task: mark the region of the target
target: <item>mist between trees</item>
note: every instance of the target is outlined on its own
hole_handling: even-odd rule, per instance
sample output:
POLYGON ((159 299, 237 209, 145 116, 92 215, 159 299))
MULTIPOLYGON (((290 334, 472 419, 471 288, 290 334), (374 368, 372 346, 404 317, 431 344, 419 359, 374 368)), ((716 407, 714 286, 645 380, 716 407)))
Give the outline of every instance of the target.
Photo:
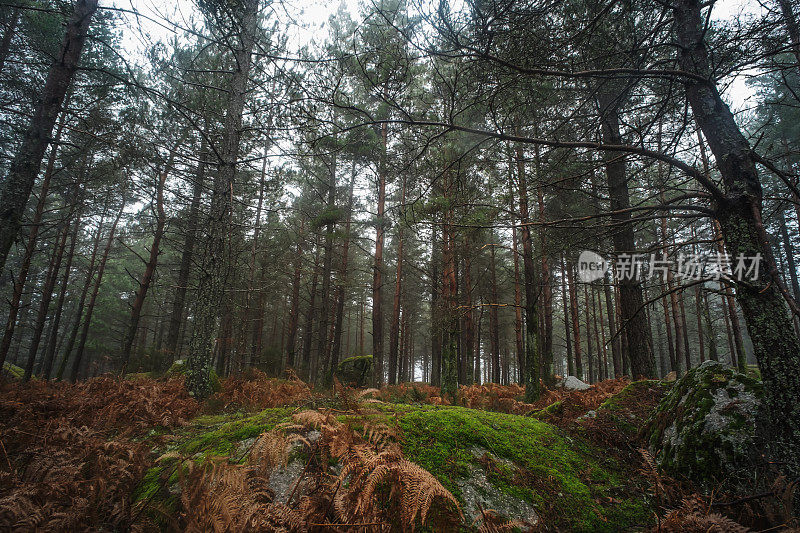
POLYGON ((694 0, 609 2, 573 0, 552 3, 510 0, 448 4, 382 0, 336 11, 313 39, 299 47, 297 21, 281 2, 197 0, 186 17, 138 17, 134 10, 81 0, 72 3, 10 2, 0 6, 1 149, 0 254, 3 333, 0 361, 20 367, 24 379, 75 380, 106 373, 162 372, 179 359, 186 362, 188 389, 200 400, 212 392, 212 371, 227 376, 254 366, 277 377, 290 367, 311 384, 330 387, 337 365, 352 356, 372 356, 372 384, 427 381, 453 396, 459 384, 520 382, 530 403, 561 374, 592 382, 618 376, 654 377, 683 372, 710 358, 741 368, 758 364, 765 386, 764 426, 769 434, 771 459, 796 478, 800 470, 800 356, 796 254, 800 201, 800 39, 794 6, 787 0, 768 2, 759 12, 715 19, 712 5, 694 0), (582 283, 575 272, 578 254, 587 248, 607 257, 628 254, 719 254, 764 258, 758 278, 685 280, 669 269, 664 277, 620 278, 610 272, 594 283, 582 283), (747 73, 752 96, 735 116, 721 94, 728 82, 747 73), (167 29, 171 38, 151 43, 144 37, 147 27, 167 29))

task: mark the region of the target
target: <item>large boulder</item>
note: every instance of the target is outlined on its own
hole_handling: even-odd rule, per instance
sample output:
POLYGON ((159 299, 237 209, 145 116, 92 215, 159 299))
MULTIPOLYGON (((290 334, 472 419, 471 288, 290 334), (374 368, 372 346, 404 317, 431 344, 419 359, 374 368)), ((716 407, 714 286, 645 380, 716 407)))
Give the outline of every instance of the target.
POLYGON ((740 482, 746 482, 752 461, 757 455, 755 440, 757 414, 763 393, 760 381, 713 361, 707 361, 689 372, 674 385, 672 389, 662 400, 648 421, 645 431, 649 438, 650 447, 660 469, 673 476, 684 476, 705 489, 721 487, 735 491, 740 482))
POLYGON ((578 390, 580 391, 589 389, 591 386, 578 378, 574 376, 568 376, 564 379, 563 384, 564 388, 570 390, 578 390))
POLYGON ((355 356, 342 360, 337 367, 336 372, 336 377, 344 384, 350 386, 361 387, 367 385, 372 375, 373 363, 373 359, 372 355, 367 355, 363 356, 355 356))

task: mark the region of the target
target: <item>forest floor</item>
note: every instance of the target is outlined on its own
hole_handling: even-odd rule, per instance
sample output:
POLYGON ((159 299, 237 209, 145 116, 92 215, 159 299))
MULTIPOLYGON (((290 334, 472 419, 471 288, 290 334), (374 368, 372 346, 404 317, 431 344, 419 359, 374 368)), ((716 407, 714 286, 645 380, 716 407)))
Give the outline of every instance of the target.
POLYGON ((522 387, 487 384, 461 388, 454 406, 443 400, 438 389, 419 382, 368 390, 336 386, 333 391, 316 391, 298 379, 273 379, 256 370, 223 380, 221 390, 201 405, 186 393, 181 377, 167 379, 98 377, 83 383, 0 383, 0 530, 269 531, 381 531, 415 529, 439 531, 747 531, 740 523, 759 528, 760 520, 747 505, 723 509, 734 514, 725 517, 687 484, 659 474, 641 436, 648 417, 671 384, 659 381, 605 380, 584 391, 548 389, 536 404, 522 403, 522 387))

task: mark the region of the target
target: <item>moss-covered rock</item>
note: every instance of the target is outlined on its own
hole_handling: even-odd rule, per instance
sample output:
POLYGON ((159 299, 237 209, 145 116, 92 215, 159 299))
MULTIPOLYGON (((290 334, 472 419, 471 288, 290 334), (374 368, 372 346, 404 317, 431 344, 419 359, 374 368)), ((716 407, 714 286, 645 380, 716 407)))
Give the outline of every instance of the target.
POLYGON ((726 490, 734 490, 747 474, 751 460, 756 453, 754 439, 756 430, 755 421, 763 393, 760 381, 713 361, 707 361, 685 375, 662 400, 648 421, 645 431, 659 467, 668 474, 685 477, 706 489, 719 488, 722 483, 726 490))
POLYGON ((21 380, 24 376, 25 371, 22 368, 7 361, 3 363, 3 368, 2 375, 8 379, 17 380, 21 380))
MULTIPOLYGON (((185 360, 180 359, 173 362, 173 363, 165 373, 165 377, 172 377, 180 375, 185 375, 188 370, 188 366, 185 360)), ((210 373, 212 389, 213 392, 218 392, 222 390, 221 382, 214 369, 211 369, 210 373)))
POLYGON ((492 509, 505 516, 531 522, 539 520, 548 527, 572 531, 635 531, 645 529, 651 520, 648 504, 641 488, 628 486, 631 478, 624 465, 597 450, 579 438, 568 436, 556 427, 530 417, 481 411, 458 407, 423 406, 407 410, 399 405, 383 407, 392 411, 402 432, 402 447, 407 458, 431 472, 459 499, 469 522, 480 507, 492 509))
POLYGON ((336 376, 343 384, 352 386, 361 387, 366 385, 371 377, 373 365, 373 359, 372 355, 367 355, 363 356, 356 356, 345 359, 338 364, 336 371, 336 376))

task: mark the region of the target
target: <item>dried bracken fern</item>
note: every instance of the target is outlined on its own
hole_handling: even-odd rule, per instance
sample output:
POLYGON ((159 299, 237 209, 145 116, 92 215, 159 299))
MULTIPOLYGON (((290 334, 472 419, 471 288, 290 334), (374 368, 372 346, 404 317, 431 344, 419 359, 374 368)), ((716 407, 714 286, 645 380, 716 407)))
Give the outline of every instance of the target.
POLYGON ((222 390, 212 397, 212 402, 220 402, 225 408, 236 407, 243 407, 249 409, 261 409, 299 404, 311 398, 312 394, 311 389, 293 373, 288 373, 288 379, 276 379, 268 377, 265 373, 257 369, 250 369, 247 373, 241 376, 228 378, 222 382, 222 390))
POLYGON ((363 525, 371 525, 373 532, 399 527, 404 530, 413 530, 417 525, 430 524, 452 529, 462 518, 457 501, 432 474, 404 458, 393 430, 384 425, 367 423, 359 432, 340 421, 330 412, 307 410, 294 414, 292 423, 283 425, 261 435, 253 445, 248 465, 232 465, 221 459, 202 467, 193 466, 182 482, 185 526, 189 531, 230 531, 253 530, 276 531, 302 531, 313 528, 363 531, 363 525), (309 452, 302 471, 293 482, 291 491, 286 501, 277 501, 270 488, 270 477, 276 468, 282 467, 292 452, 294 442, 309 452), (336 472, 329 469, 332 464, 338 465, 336 472), (433 520, 432 507, 438 510, 433 520))
POLYGON ((750 529, 725 516, 715 513, 709 512, 709 506, 697 495, 682 499, 681 506, 668 512, 654 530, 666 533, 748 533, 750 529))

